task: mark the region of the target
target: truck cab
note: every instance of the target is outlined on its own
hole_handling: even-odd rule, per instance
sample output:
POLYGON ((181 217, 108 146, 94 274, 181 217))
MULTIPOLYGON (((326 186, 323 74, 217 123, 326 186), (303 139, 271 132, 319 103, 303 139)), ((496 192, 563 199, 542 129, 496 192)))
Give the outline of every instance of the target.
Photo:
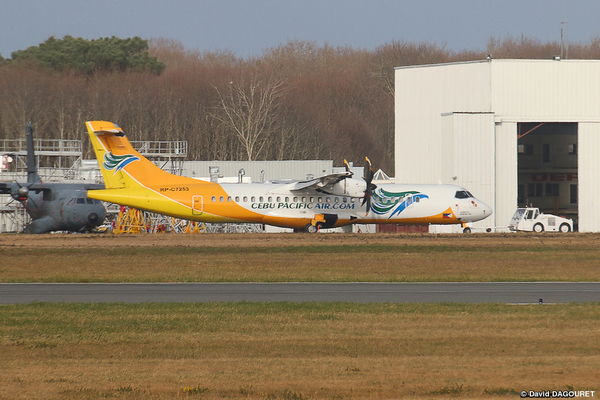
POLYGON ((573 221, 564 217, 541 213, 538 208, 529 207, 525 208, 518 208, 510 221, 509 228, 512 231, 531 231, 539 233, 546 231, 567 233, 573 231, 573 221))

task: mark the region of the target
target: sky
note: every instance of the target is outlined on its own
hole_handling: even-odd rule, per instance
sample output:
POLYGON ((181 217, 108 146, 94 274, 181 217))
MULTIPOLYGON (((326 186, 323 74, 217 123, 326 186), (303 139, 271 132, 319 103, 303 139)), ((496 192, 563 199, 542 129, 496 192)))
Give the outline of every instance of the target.
POLYGON ((600 35, 600 0, 94 0, 0 0, 0 55, 9 59, 12 52, 39 45, 51 36, 61 38, 67 35, 89 39, 116 36, 122 38, 139 36, 145 39, 156 38, 177 39, 188 50, 213 51, 231 51, 241 57, 260 56, 264 50, 296 40, 371 50, 395 40, 436 44, 454 51, 469 50, 485 50, 490 37, 499 39, 524 36, 545 41, 560 41, 562 27, 566 43, 586 43, 600 35))

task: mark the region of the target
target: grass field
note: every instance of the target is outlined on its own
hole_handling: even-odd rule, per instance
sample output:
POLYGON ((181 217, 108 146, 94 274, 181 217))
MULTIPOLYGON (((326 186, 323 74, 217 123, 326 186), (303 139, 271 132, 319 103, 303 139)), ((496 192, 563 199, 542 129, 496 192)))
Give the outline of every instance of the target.
POLYGON ((600 281, 600 236, 576 234, 564 235, 472 235, 468 236, 446 235, 341 235, 333 234, 311 235, 239 235, 149 235, 135 236, 45 235, 41 238, 21 235, 0 235, 0 251, 2 255, 0 282, 271 282, 304 281, 341 282, 355 281, 396 282, 451 281, 600 281))
POLYGON ((233 304, 214 303, 210 304, 67 304, 0 305, 1 335, 0 398, 55 399, 170 399, 186 397, 214 399, 389 399, 409 397, 426 398, 515 398, 521 390, 597 390, 600 367, 600 310, 597 304, 526 306, 441 304, 437 305, 305 303, 243 303, 233 304))
MULTIPOLYGON (((600 304, 533 305, 463 304, 239 303, 170 304, 36 304, 0 306, 0 399, 168 399, 191 398, 216 399, 277 399, 516 398, 522 390, 600 390, 600 304)), ((600 281, 600 235, 320 235, 171 235, 111 236, 65 235, 0 235, 0 282, 261 281, 600 281)))

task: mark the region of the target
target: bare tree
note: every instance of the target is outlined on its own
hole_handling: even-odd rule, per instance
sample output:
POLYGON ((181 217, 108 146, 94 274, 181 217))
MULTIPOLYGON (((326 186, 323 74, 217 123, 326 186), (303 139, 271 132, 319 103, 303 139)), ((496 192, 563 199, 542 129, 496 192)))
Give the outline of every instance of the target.
POLYGON ((265 78, 256 73, 252 73, 246 80, 243 76, 236 82, 232 81, 226 87, 221 89, 215 85, 214 87, 218 94, 219 111, 212 115, 227 127, 237 138, 245 150, 247 159, 251 161, 259 157, 267 142, 267 138, 272 130, 280 100, 284 93, 284 81, 265 78))

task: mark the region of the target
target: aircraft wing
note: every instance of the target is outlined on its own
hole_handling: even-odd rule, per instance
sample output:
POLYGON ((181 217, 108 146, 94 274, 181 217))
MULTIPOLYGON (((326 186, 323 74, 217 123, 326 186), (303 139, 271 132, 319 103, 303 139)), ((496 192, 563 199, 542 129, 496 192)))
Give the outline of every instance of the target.
POLYGON ((85 190, 102 190, 106 189, 105 185, 103 184, 84 184, 83 186, 85 190))
POLYGON ((0 184, 0 194, 11 194, 11 187, 16 184, 9 182, 3 182, 1 183, 0 184))
POLYGON ((285 189, 292 191, 297 191, 310 189, 317 190, 321 189, 339 182, 343 180, 352 176, 352 173, 348 172, 341 173, 336 173, 327 175, 317 178, 311 180, 295 182, 285 187, 285 189))
MULTIPOLYGON (((30 191, 39 193, 40 192, 52 190, 54 183, 47 184, 37 183, 33 184, 29 184, 25 183, 21 184, 13 182, 0 182, 0 194, 11 194, 15 193, 22 187, 26 188, 30 191)), ((100 190, 105 189, 105 184, 81 184, 81 189, 86 190, 100 190)))

